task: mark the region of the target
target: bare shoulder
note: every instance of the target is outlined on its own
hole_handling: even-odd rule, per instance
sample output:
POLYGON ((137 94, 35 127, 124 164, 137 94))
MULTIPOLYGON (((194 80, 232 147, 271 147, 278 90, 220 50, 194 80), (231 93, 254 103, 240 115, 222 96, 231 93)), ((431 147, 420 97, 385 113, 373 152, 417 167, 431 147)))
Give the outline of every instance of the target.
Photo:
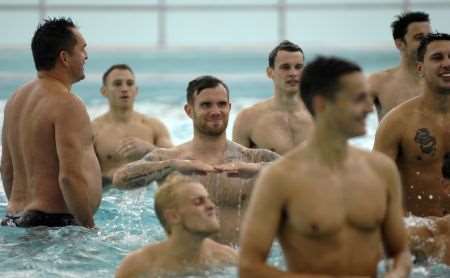
POLYGON ((394 77, 397 70, 397 68, 392 68, 377 72, 376 72, 370 75, 369 74, 368 80, 370 91, 373 94, 377 94, 383 92, 383 87, 391 81, 394 77))
POLYGON ((138 119, 142 121, 142 123, 143 123, 150 128, 155 129, 157 129, 166 128, 165 124, 159 119, 155 117, 148 116, 138 112, 135 112, 137 116, 138 119))
POLYGON ((380 123, 380 125, 391 124, 401 123, 405 123, 405 121, 409 122, 411 119, 411 115, 418 110, 422 96, 417 96, 402 103, 395 107, 391 110, 385 115, 380 123))
POLYGON ((373 73, 369 75, 368 80, 370 85, 372 86, 383 85, 381 84, 392 79, 393 78, 394 78, 396 71, 397 73, 398 68, 392 68, 388 69, 373 73))
POLYGON ((132 252, 126 256, 119 266, 116 273, 116 277, 120 278, 124 277, 136 277, 150 271, 157 258, 157 254, 161 254, 161 253, 164 248, 162 243, 153 245, 149 245, 137 250, 132 252))
POLYGON ((374 170, 381 176, 384 177, 388 174, 396 171, 397 167, 394 161, 387 155, 381 152, 375 150, 371 151, 368 151, 353 147, 353 152, 357 155, 365 160, 370 166, 374 170))
POLYGON ((253 119, 258 116, 262 113, 267 112, 267 109, 269 109, 271 105, 271 99, 267 100, 265 100, 252 105, 243 109, 238 113, 238 117, 242 119, 253 119))
POLYGON ((205 239, 206 246, 212 253, 213 258, 212 259, 217 262, 224 265, 233 265, 237 264, 238 258, 238 256, 236 250, 235 250, 229 246, 215 242, 216 241, 209 239, 205 239))
POLYGON ((92 127, 93 127, 94 131, 101 129, 107 125, 109 125, 110 121, 108 119, 108 113, 105 113, 95 118, 91 123, 92 127))

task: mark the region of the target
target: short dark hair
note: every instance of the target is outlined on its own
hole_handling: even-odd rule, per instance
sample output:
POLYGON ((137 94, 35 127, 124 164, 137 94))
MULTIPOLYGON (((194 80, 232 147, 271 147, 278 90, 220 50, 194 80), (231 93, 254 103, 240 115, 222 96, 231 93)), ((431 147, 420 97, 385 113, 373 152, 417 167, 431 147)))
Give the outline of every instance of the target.
POLYGON ((70 18, 51 18, 43 20, 45 21, 39 25, 33 36, 31 46, 35 67, 38 71, 43 70, 51 70, 55 66, 59 53, 64 50, 70 52, 72 51, 77 42, 74 34, 71 28, 77 28, 70 18))
POLYGON ((397 39, 401 39, 403 40, 405 35, 406 35, 408 27, 411 23, 418 22, 429 22, 429 16, 427 13, 418 11, 416 12, 406 12, 396 16, 396 20, 391 23, 392 32, 394 40, 397 39))
POLYGON ((300 95, 310 113, 314 116, 316 114, 313 110, 313 100, 314 96, 319 95, 329 100, 335 100, 336 94, 340 87, 339 79, 341 76, 355 72, 360 72, 362 71, 361 67, 354 63, 340 58, 319 56, 305 67, 302 76, 300 84, 300 95))
POLYGON ((424 61, 425 54, 427 49, 427 47, 431 42, 436 41, 450 41, 450 35, 445 33, 429 33, 422 39, 418 48, 417 55, 417 61, 422 62, 424 61))
POLYGON ((281 42, 269 53, 268 60, 269 67, 274 68, 275 62, 276 57, 279 51, 298 52, 302 53, 303 57, 304 56, 304 52, 300 46, 287 40, 284 40, 281 42))
POLYGON ((106 85, 106 81, 108 76, 112 71, 116 69, 123 70, 127 70, 131 72, 134 76, 134 73, 130 66, 126 64, 115 64, 111 66, 105 71, 105 72, 102 77, 102 81, 103 85, 106 85))
POLYGON ((223 85, 226 90, 229 98, 229 89, 227 85, 221 80, 220 79, 213 76, 207 75, 197 77, 189 82, 186 90, 187 92, 187 103, 192 104, 194 100, 194 96, 200 94, 202 90, 210 88, 214 88, 218 86, 219 85, 223 85))

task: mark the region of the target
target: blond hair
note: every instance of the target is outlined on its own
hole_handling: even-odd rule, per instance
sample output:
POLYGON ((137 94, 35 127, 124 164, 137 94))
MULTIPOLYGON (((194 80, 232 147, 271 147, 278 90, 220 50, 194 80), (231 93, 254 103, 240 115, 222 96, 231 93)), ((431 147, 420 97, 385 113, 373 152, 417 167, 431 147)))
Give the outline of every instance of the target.
POLYGON ((176 189, 183 184, 189 183, 193 183, 194 180, 186 176, 178 174, 173 174, 168 176, 158 189, 155 194, 154 208, 158 219, 163 227, 167 234, 171 233, 170 227, 167 223, 164 213, 165 210, 170 209, 176 207, 176 202, 177 198, 176 193, 176 189))

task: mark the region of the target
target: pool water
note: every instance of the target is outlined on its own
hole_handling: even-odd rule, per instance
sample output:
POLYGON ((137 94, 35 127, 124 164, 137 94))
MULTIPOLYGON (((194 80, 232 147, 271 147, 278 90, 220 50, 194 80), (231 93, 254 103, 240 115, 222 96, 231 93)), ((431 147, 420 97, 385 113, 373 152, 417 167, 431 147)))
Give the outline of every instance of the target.
MULTIPOLYGON (((102 203, 94 218, 98 229, 90 230, 80 227, 66 227, 59 229, 23 229, 0 227, 0 261, 1 277, 113 277, 117 266, 128 253, 141 247, 146 244, 159 241, 165 238, 164 232, 158 222, 153 209, 154 184, 147 187, 130 191, 122 191, 112 188, 105 189, 102 203)), ((107 111, 106 101, 99 93, 102 73, 113 63, 128 63, 135 70, 139 92, 135 109, 143 113, 160 118, 168 127, 174 143, 178 144, 190 139, 192 135, 192 122, 184 115, 185 89, 188 81, 202 74, 213 74, 223 79, 230 86, 232 107, 227 135, 231 138, 231 128, 237 112, 243 108, 272 95, 272 82, 265 77, 266 53, 261 51, 241 52, 220 50, 222 51, 205 51, 155 52, 133 51, 116 52, 98 51, 90 52, 86 72, 86 79, 75 85, 73 89, 85 102, 91 119, 107 111)), ((3 125, 3 114, 5 102, 14 89, 35 76, 30 52, 21 50, 8 50, 0 52, 0 125, 3 125)), ((367 73, 398 64, 397 52, 389 50, 337 50, 329 53, 346 57, 360 63, 367 73)), ((426 265, 418 265, 414 267, 412 277, 450 277, 450 267, 431 263, 426 265)), ((352 144, 371 150, 377 122, 375 114, 371 114, 368 119, 368 132, 366 136, 352 140, 352 144)), ((279 245, 275 244, 268 262, 278 267, 285 268, 279 245)), ((205 273, 205 277, 237 277, 236 268, 227 268, 211 272, 205 273)), ((0 189, 0 216, 4 215, 7 203, 3 189, 0 189)), ((307 50, 306 60, 313 58, 317 50, 307 50)), ((384 269, 381 263, 380 270, 384 269)))

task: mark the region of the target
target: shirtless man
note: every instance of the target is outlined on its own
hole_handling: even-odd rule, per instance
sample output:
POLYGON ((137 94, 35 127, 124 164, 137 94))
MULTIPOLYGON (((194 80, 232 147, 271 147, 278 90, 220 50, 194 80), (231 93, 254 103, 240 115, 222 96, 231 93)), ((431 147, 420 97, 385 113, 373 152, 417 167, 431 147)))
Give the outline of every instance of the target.
POLYGON ((116 274, 116 278, 147 277, 179 277, 187 273, 191 276, 196 274, 200 275, 209 269, 229 265, 237 265, 237 254, 232 248, 215 242, 207 237, 218 232, 220 227, 216 212, 216 208, 204 187, 200 184, 185 176, 175 175, 168 178, 155 194, 155 209, 157 217, 167 233, 167 239, 159 243, 147 246, 129 254, 120 265, 116 274))
POLYGON ((315 119, 315 129, 307 140, 262 172, 256 183, 243 224, 241 239, 240 268, 240 277, 377 277, 377 263, 383 258, 383 245, 386 256, 393 259, 393 267, 385 277, 407 277, 410 269, 410 256, 408 250, 406 233, 402 216, 400 179, 394 163, 383 154, 367 152, 349 145, 347 139, 365 134, 365 118, 373 109, 365 78, 359 66, 338 58, 320 57, 305 67, 301 83, 301 96, 306 106, 315 119), (275 236, 279 239, 287 264, 287 273, 266 265, 266 259, 275 236))
POLYGON ((56 227, 70 225, 81 225, 90 228, 94 227, 94 214, 101 202, 101 176, 100 167, 94 151, 91 125, 83 102, 71 92, 72 84, 84 79, 84 64, 87 59, 86 44, 84 38, 70 19, 48 19, 39 26, 34 35, 31 46, 37 74, 37 78, 19 88, 11 97, 5 107, 4 122, 2 133, 2 147, 1 174, 5 192, 8 199, 7 217, 2 221, 2 225, 25 227, 40 226, 56 227))
POLYGON ((211 76, 202 76, 189 82, 187 90, 187 103, 184 108, 187 115, 192 119, 194 132, 193 139, 176 147, 165 149, 156 149, 139 161, 131 163, 117 170, 113 178, 113 184, 120 188, 132 188, 145 185, 153 181, 162 179, 174 171, 191 176, 205 186, 214 203, 218 206, 221 229, 217 238, 221 243, 237 244, 241 218, 246 206, 251 191, 255 176, 266 163, 276 159, 278 155, 270 151, 249 149, 240 145, 227 140, 225 131, 227 126, 231 104, 230 105, 228 87, 220 80, 211 76))
POLYGON ((250 148, 263 148, 272 150, 282 155, 303 141, 311 131, 312 127, 312 119, 299 96, 299 84, 304 62, 304 57, 303 50, 297 45, 288 41, 283 41, 270 52, 269 59, 269 64, 266 70, 268 77, 273 80, 274 88, 274 96, 269 99, 242 110, 238 115, 235 121, 233 131, 233 141, 250 148))
POLYGON ((408 12, 398 16, 396 20, 391 25, 396 46, 400 53, 400 64, 396 67, 372 74, 369 78, 369 90, 374 99, 374 103, 376 107, 379 121, 392 109, 401 103, 414 97, 419 95, 422 91, 423 83, 416 69, 416 57, 417 49, 422 38, 427 34, 431 32, 431 27, 428 14, 421 12, 408 12))
POLYGON ((94 132, 94 145, 101 167, 103 179, 103 185, 111 184, 113 174, 117 169, 123 165, 141 158, 155 147, 171 147, 172 145, 168 130, 162 122, 155 118, 148 117, 138 112, 134 111, 133 107, 135 98, 138 92, 133 71, 128 65, 122 64, 117 64, 110 67, 104 74, 102 79, 103 83, 101 90, 102 95, 108 99, 109 105, 109 111, 95 119, 92 124, 94 132))
POLYGON ((430 216, 441 217, 450 213, 450 78, 450 34, 435 34, 431 33, 423 39, 418 50, 417 65, 418 71, 424 80, 424 90, 422 94, 398 106, 395 111, 386 116, 380 124, 375 137, 374 149, 383 152, 395 160, 401 174, 405 199, 405 208, 408 213, 421 217, 426 217, 430 216))

